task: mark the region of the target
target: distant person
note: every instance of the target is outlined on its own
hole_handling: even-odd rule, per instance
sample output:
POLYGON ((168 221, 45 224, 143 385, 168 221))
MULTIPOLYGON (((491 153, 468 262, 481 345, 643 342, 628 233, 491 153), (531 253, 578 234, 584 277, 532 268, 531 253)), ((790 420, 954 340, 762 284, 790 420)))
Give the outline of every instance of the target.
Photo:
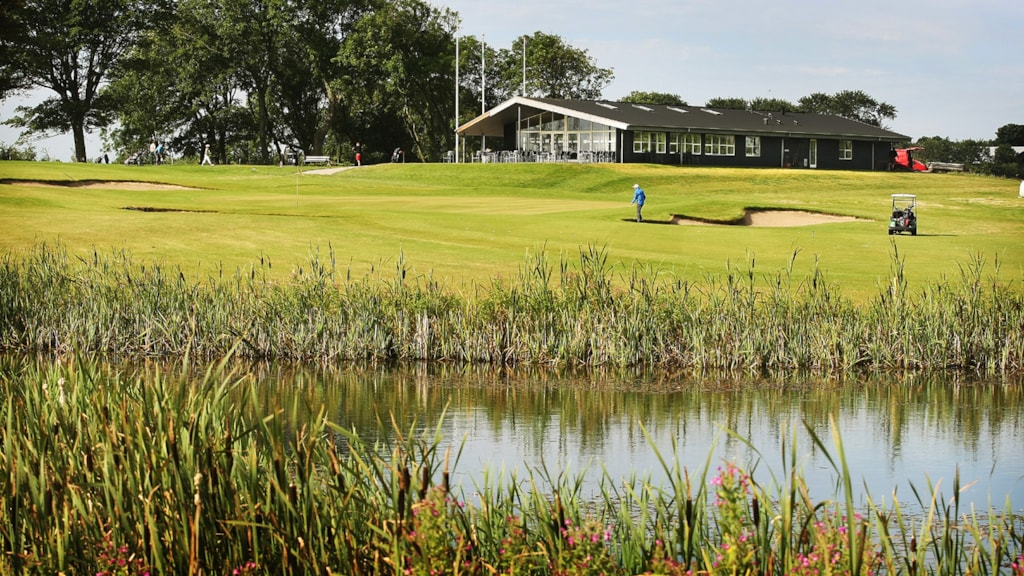
POLYGON ((149 148, 150 155, 153 164, 158 164, 159 159, 157 149, 157 144, 155 140, 151 141, 149 148))
POLYGON ((362 154, 362 147, 360 142, 356 142, 354 147, 356 166, 361 166, 362 154))
POLYGON ((203 155, 203 159, 200 165, 214 165, 211 158, 211 154, 210 145, 206 143, 203 155))
POLYGON ((392 157, 392 163, 402 162, 403 153, 402 149, 399 147, 394 149, 392 157))
POLYGON ((634 194, 631 204, 636 204, 636 222, 643 222, 642 211, 646 198, 644 190, 640 186, 639 184, 633 184, 634 194))
POLYGON ((103 157, 103 163, 105 164, 109 164, 109 157, 107 153, 104 153, 103 157))
POLYGON ((156 150, 156 154, 157 164, 163 164, 164 158, 164 147, 161 141, 160 143, 157 144, 156 150))
POLYGON ((897 156, 897 152, 895 148, 891 147, 889 152, 888 167, 888 171, 892 171, 895 169, 897 156))

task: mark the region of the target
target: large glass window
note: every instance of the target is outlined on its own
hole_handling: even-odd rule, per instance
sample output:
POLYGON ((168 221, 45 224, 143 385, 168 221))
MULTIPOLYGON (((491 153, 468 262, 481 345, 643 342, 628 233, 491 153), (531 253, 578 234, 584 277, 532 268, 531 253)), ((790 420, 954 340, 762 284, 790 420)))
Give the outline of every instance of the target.
POLYGON ((745 136, 745 153, 747 157, 760 157, 761 153, 761 144, 759 136, 745 136))
POLYGON ((661 154, 666 153, 667 147, 667 134, 663 132, 634 132, 633 153, 640 153, 655 152, 661 154))
POLYGON ((686 153, 693 155, 701 155, 701 138, 700 134, 690 133, 673 133, 669 141, 669 152, 673 154, 686 153))
POLYGON ((527 151, 542 152, 566 152, 615 151, 615 130, 609 126, 587 120, 550 112, 543 112, 521 119, 520 126, 522 148, 527 151))
POLYGON ((853 160, 853 148, 852 141, 848 140, 841 140, 839 143, 839 160, 853 160))
POLYGON ((705 136, 705 143, 704 150, 706 155, 731 156, 735 156, 735 137, 732 135, 725 135, 709 134, 705 136))

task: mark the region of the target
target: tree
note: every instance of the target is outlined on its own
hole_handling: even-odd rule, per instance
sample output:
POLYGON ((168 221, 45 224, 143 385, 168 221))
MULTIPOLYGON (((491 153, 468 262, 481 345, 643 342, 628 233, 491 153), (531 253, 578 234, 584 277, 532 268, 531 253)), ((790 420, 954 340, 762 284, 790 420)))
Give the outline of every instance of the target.
POLYGON ((421 159, 438 158, 453 137, 452 120, 454 113, 454 105, 451 93, 454 82, 454 16, 449 12, 440 10, 421 0, 394 0, 382 3, 360 20, 342 46, 338 58, 350 72, 342 84, 352 100, 354 127, 362 142, 374 144, 376 149, 389 151, 396 146, 411 150, 421 159))
POLYGON ((105 95, 117 107, 118 127, 113 133, 114 143, 120 147, 130 149, 144 144, 153 138, 169 137, 174 149, 197 157, 205 145, 209 143, 218 162, 227 159, 229 143, 250 139, 251 130, 247 125, 247 112, 241 107, 242 95, 239 86, 239 72, 233 57, 235 50, 228 46, 220 24, 223 19, 221 4, 202 0, 180 0, 176 11, 165 19, 162 25, 148 30, 125 57, 120 60, 111 75, 112 79, 105 95))
POLYGON ((714 98, 707 101, 706 106, 710 108, 719 108, 739 110, 743 110, 747 109, 749 105, 746 99, 740 98, 714 98))
POLYGON ((633 91, 621 99, 622 102, 641 104, 674 105, 686 106, 687 104, 681 97, 675 94, 654 92, 633 91))
POLYGON ((51 90, 55 95, 32 107, 19 107, 19 115, 8 122, 13 125, 25 128, 34 133, 57 131, 73 133, 76 160, 86 160, 85 130, 108 125, 112 118, 112 107, 102 96, 101 92, 110 71, 129 52, 140 35, 170 13, 170 0, 114 0, 92 1, 57 0, 24 0, 18 11, 18 22, 28 34, 15 36, 4 48, 17 51, 21 77, 19 83, 24 86, 51 90))
POLYGON ((531 36, 521 36, 514 43, 512 48, 500 52, 497 63, 500 68, 497 76, 503 84, 507 94, 520 94, 523 81, 523 43, 525 40, 526 64, 525 96, 570 99, 598 99, 604 88, 614 77, 613 70, 599 67, 586 51, 567 44, 559 36, 547 34, 538 31, 531 36))
POLYGON ((889 104, 877 101, 862 91, 845 90, 832 95, 820 93, 814 93, 799 100, 799 108, 802 112, 822 114, 831 114, 858 121, 875 126, 884 127, 883 121, 895 119, 897 111, 895 107, 889 104))
POLYGON ((20 16, 24 9, 22 0, 11 0, 0 4, 0 21, 5 22, 0 28, 0 102, 9 94, 16 92, 26 87, 27 83, 24 73, 19 45, 23 45, 28 41, 27 32, 20 16))
POLYGON ((756 98, 750 101, 750 109, 765 112, 780 112, 784 113, 788 111, 798 111, 800 107, 784 99, 773 98, 756 98))
POLYGON ((995 143, 997 146, 1003 144, 1011 146, 1024 146, 1024 125, 1014 124, 1007 124, 997 129, 995 143))

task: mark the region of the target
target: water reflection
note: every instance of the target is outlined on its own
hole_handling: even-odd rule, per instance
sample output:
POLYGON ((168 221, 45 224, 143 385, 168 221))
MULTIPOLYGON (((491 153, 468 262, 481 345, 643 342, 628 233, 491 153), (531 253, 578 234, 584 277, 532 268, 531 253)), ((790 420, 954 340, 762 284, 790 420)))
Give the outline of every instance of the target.
POLYGON ((712 470, 725 458, 750 466, 758 461, 755 478, 764 484, 782 472, 783 446, 794 447, 814 497, 827 498, 835 494, 837 475, 803 423, 836 455, 829 421, 835 420, 860 499, 866 489, 876 501, 891 502, 894 489, 903 506, 913 502, 910 483, 926 493, 929 480, 948 499, 958 467, 962 485, 973 484, 961 494, 961 502, 1002 509, 1008 497, 1016 511, 1024 510, 1024 406, 1021 381, 966 381, 946 374, 874 375, 828 380, 788 375, 771 380, 655 373, 576 373, 427 367, 331 369, 278 365, 251 367, 261 402, 291 414, 299 399, 298 420, 325 409, 328 417, 368 438, 386 440, 393 431, 392 418, 400 429, 433 429, 444 414, 440 429, 444 443, 463 450, 456 472, 467 490, 487 471, 505 475, 545 466, 552 472, 584 473, 591 492, 604 471, 614 480, 636 475, 658 482, 664 477, 658 454, 670 461, 674 455, 687 470, 700 472, 710 460, 712 470), (729 429, 752 445, 724 432, 729 429))

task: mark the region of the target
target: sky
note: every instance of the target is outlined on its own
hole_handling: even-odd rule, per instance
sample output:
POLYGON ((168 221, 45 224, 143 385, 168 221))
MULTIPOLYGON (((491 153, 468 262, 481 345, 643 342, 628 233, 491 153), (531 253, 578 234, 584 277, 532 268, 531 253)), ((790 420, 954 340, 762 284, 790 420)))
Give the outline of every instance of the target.
MULTIPOLYGON (((613 69, 614 79, 603 91, 604 99, 617 100, 635 90, 676 94, 690 105, 702 105, 711 98, 778 98, 794 102, 809 94, 861 90, 878 101, 894 105, 898 115, 885 127, 914 139, 933 136, 955 139, 993 139, 998 128, 1007 124, 1024 124, 1024 60, 1018 55, 1024 31, 1024 3, 1019 0, 933 0, 924 2, 805 0, 427 0, 438 7, 447 7, 460 14, 462 34, 481 37, 493 48, 511 48, 518 37, 538 32, 556 35, 575 48, 586 50, 598 66, 613 69)), ((73 144, 69 134, 32 142, 39 153, 64 162, 72 157, 73 144)), ((40 99, 40 93, 0 103, 0 119, 10 118, 15 105, 40 99)), ((18 130, 0 124, 0 142, 12 145, 19 135, 18 130)), ((90 157, 100 155, 98 132, 87 136, 90 157)))

